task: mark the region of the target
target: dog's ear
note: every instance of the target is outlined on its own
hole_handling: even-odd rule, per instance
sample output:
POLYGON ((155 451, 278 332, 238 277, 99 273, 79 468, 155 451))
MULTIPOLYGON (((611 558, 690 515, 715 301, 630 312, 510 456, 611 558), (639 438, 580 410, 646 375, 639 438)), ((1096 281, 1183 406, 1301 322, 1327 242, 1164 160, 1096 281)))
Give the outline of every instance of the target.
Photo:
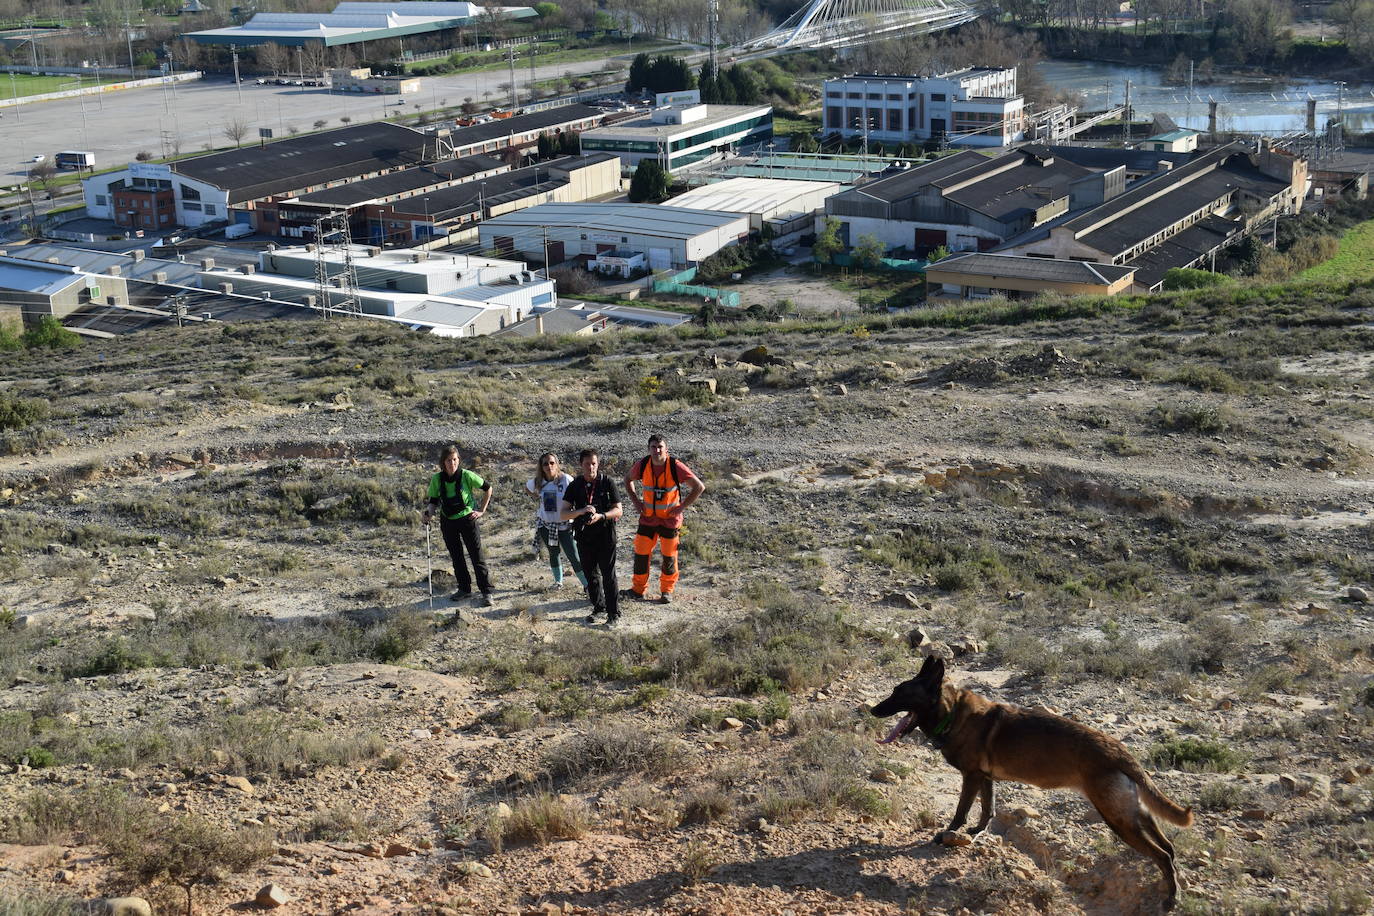
POLYGON ((945 665, 943 659, 935 655, 927 656, 917 676, 919 680, 930 682, 938 686, 943 681, 945 674, 945 665))

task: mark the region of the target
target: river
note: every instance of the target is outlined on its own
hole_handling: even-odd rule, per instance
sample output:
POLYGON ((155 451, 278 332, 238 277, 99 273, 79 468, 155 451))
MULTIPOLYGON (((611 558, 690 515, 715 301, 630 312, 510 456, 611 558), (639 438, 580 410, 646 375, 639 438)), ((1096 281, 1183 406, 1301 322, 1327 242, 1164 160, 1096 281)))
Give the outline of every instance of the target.
POLYGON ((1181 126, 1207 130, 1208 100, 1218 101, 1218 129, 1274 135, 1305 129, 1305 103, 1309 97, 1317 100, 1317 129, 1322 129, 1342 104, 1346 132, 1374 131, 1374 86, 1367 84, 1346 84, 1342 103, 1337 83, 1307 78, 1236 78, 1224 76, 1209 84, 1196 84, 1190 96, 1187 86, 1164 86, 1161 68, 1127 66, 1090 61, 1044 60, 1037 67, 1049 85, 1058 90, 1074 90, 1084 95, 1089 110, 1122 104, 1126 81, 1131 80, 1131 105, 1137 119, 1147 118, 1156 111, 1166 113, 1181 126))

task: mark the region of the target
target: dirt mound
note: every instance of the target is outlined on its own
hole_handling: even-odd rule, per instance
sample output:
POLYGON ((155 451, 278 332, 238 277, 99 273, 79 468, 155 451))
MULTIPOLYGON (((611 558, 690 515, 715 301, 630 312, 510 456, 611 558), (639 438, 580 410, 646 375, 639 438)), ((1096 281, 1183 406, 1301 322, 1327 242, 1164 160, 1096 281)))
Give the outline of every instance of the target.
POLYGON ((1019 354, 1011 357, 989 357, 955 360, 933 371, 929 377, 932 382, 962 382, 967 384, 988 385, 1016 378, 1046 378, 1082 375, 1086 368, 1083 363, 1066 355, 1056 347, 1046 345, 1036 352, 1019 354))

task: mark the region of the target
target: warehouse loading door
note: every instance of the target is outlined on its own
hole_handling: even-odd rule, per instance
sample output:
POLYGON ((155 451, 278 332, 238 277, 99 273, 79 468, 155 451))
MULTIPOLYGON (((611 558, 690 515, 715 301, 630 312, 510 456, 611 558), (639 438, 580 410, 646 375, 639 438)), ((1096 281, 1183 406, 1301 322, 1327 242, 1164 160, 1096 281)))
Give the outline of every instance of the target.
POLYGON ((649 268, 652 270, 665 270, 670 268, 672 263, 671 258, 671 249, 667 248, 650 247, 648 251, 649 268))

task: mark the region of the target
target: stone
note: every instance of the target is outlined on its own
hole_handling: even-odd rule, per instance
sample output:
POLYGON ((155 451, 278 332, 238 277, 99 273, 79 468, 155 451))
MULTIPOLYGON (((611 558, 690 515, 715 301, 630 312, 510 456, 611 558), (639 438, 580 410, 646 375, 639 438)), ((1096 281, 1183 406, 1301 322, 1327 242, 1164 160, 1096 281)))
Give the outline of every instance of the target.
POLYGON ((393 842, 388 844, 383 854, 383 858, 390 858, 414 855, 418 854, 419 850, 407 844, 398 842, 393 842))
POLYGON ((230 776, 225 778, 224 783, 227 787, 231 788, 250 796, 255 794, 256 790, 252 783, 244 777, 238 776, 230 776))
POLYGON ((169 461, 187 466, 194 466, 197 462, 190 454, 182 453, 171 453, 166 456, 169 461))
POLYGON ((950 641, 948 644, 955 656, 959 656, 980 653, 984 650, 984 645, 974 637, 965 635, 950 641))
POLYGON ((847 386, 843 383, 836 383, 835 390, 836 394, 843 396, 847 396, 849 392, 847 386))
POLYGON ((70 884, 75 883, 76 873, 68 869, 61 869, 54 875, 56 882, 64 884, 70 884))
POLYGON ((313 504, 306 510, 308 514, 320 514, 328 511, 338 506, 350 498, 346 495, 336 495, 319 500, 313 504))
POLYGON ((875 781, 890 784, 895 784, 900 782, 900 776, 891 769, 884 767, 880 767, 873 770, 870 774, 870 778, 875 781))
POLYGON ((1361 778, 1361 774, 1353 767, 1342 772, 1340 777, 1343 783, 1351 784, 1359 782, 1361 778))
POLYGON ((1244 810, 1241 814, 1242 819, 1249 820, 1267 820, 1270 816, 1267 810, 1260 808, 1252 808, 1244 810))
POLYGON ((972 837, 961 831, 944 831, 939 834, 939 839, 941 844, 948 847, 966 847, 972 845, 973 841, 972 837))
POLYGON ((954 657, 954 653, 949 646, 942 642, 937 641, 921 646, 918 650, 923 657, 937 657, 947 661, 952 661, 954 657))
POLYGON ((258 906, 269 909, 276 908, 284 905, 292 900, 285 890, 275 883, 270 883, 260 889, 255 896, 254 901, 258 906))
POLYGON ((509 805, 505 802, 498 802, 495 809, 496 817, 504 819, 509 818, 513 816, 513 811, 509 805))
POLYGON ((1366 589, 1356 586, 1350 586, 1347 590, 1346 597, 1349 602, 1362 604, 1370 602, 1369 595, 1366 589))
POLYGON ((930 635, 923 628, 918 626, 909 631, 907 635, 907 642, 910 648, 914 650, 918 650, 931 643, 930 635))
POLYGON ((706 376, 694 376, 687 379, 688 384, 695 387, 701 387, 707 389, 711 394, 715 394, 717 390, 717 381, 714 377, 706 376))
POLYGON ((454 864, 454 872, 461 876, 471 878, 491 878, 494 874, 489 867, 477 862, 469 861, 465 861, 454 864))
POLYGON ((116 897, 99 900, 93 907, 94 911, 102 916, 152 916, 152 909, 148 901, 142 898, 132 897, 116 897))
POLYGON ((740 719, 733 717, 726 717, 721 720, 719 729, 723 731, 732 730, 738 730, 744 728, 744 723, 740 719))
POLYGON ((564 911, 561 905, 546 901, 523 911, 523 916, 562 916, 564 911))

